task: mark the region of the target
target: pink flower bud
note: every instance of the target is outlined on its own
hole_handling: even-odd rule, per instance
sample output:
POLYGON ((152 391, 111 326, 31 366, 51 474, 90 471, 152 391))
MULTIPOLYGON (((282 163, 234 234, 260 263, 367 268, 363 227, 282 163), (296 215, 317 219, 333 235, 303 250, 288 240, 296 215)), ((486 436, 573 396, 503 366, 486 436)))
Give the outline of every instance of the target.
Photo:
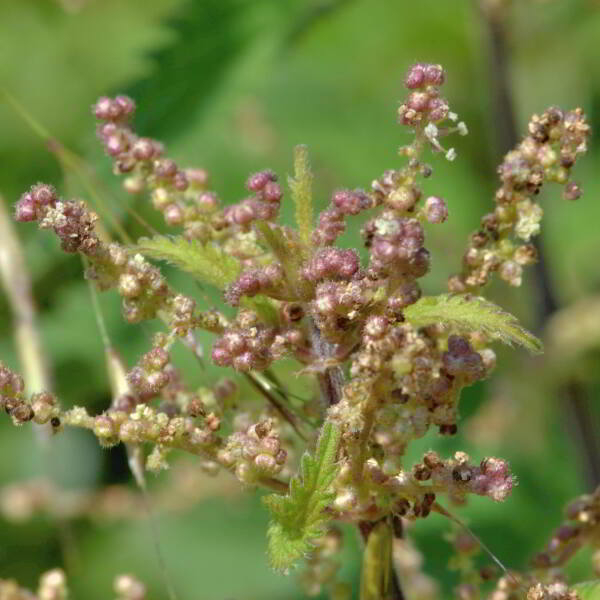
POLYGON ((435 196, 429 196, 425 202, 425 214, 428 222, 434 224, 442 223, 448 218, 448 212, 447 205, 443 199, 435 196))
POLYGON ((26 193, 21 198, 15 207, 15 219, 19 222, 24 222, 33 221, 37 219, 36 205, 30 193, 26 193))
POLYGON ((263 192, 265 200, 269 202, 280 202, 283 195, 281 187, 278 183, 271 181, 264 186, 263 192))
POLYGON ((125 145, 121 137, 117 134, 107 137, 105 144, 105 149, 107 153, 112 156, 116 156, 125 150, 125 145))
POLYGON ((252 191, 257 192, 261 191, 270 182, 275 182, 276 178, 275 174, 269 170, 265 170, 254 174, 249 177, 246 183, 247 188, 252 191))
POLYGON ((424 69, 424 76, 425 82, 429 85, 439 86, 443 84, 445 79, 445 74, 443 69, 441 65, 437 64, 427 64, 424 69))
POLYGON ((114 103, 120 107, 121 113, 125 116, 129 116, 135 111, 136 107, 135 102, 129 97, 125 95, 119 95, 114 98, 114 103))
POLYGON ((164 215, 166 223, 171 226, 180 225, 183 221, 184 217, 182 208, 176 204, 169 204, 164 210, 164 215))
POLYGON ((405 86, 409 89, 416 89, 422 87, 425 83, 425 72, 424 65, 420 63, 417 63, 410 68, 407 73, 405 77, 404 82, 405 86))
POLYGON ((96 103, 93 107, 93 111, 95 115, 98 119, 105 120, 111 119, 112 111, 112 100, 107 97, 100 97, 96 103))
POLYGON ((139 138, 133 145, 132 152, 134 157, 139 160, 149 160, 154 156, 156 148, 152 140, 148 138, 139 138))

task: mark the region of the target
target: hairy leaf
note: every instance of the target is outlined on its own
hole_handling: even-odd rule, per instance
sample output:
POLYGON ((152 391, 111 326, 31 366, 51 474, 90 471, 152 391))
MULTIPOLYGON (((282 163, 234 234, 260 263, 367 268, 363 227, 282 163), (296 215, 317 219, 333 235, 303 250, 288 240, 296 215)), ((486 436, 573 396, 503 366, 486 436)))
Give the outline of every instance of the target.
POLYGON ((340 436, 340 430, 337 424, 325 422, 313 456, 307 452, 301 458, 300 475, 291 479, 289 495, 283 496, 273 494, 262 498, 270 510, 272 518, 268 531, 268 552, 272 567, 281 571, 287 570, 298 560, 313 549, 312 541, 323 534, 323 527, 328 519, 323 510, 332 502, 334 495, 329 489, 338 471, 336 457, 340 436))
POLYGON ((137 250, 144 255, 151 258, 167 261, 193 276, 200 281, 214 286, 222 290, 238 277, 241 269, 239 262, 234 258, 227 254, 219 247, 210 243, 204 244, 196 240, 189 241, 181 236, 172 237, 162 236, 156 236, 152 238, 141 238, 138 243, 137 250))
POLYGON ((310 167, 307 147, 303 145, 297 145, 294 150, 294 165, 295 171, 294 178, 289 177, 288 182, 292 193, 292 197, 295 204, 295 217, 298 228, 300 238, 306 247, 310 249, 313 220, 312 186, 313 176, 310 167))
POLYGON ((542 342, 531 333, 522 327, 514 316, 504 311, 498 306, 480 297, 445 294, 433 297, 424 297, 414 304, 407 307, 404 311, 404 317, 411 324, 416 327, 438 324, 462 333, 481 331, 493 339, 499 340, 510 345, 514 343, 521 345, 533 353, 540 353, 543 349, 542 342))

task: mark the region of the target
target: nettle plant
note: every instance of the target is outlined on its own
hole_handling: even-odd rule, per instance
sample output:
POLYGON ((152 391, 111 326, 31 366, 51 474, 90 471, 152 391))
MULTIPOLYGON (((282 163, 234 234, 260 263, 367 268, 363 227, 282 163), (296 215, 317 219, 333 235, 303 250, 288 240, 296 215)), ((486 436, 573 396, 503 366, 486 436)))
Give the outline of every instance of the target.
MULTIPOLYGON (((114 290, 123 297, 123 315, 130 324, 160 318, 167 329, 154 337, 152 347, 128 373, 111 347, 108 362, 113 384, 113 403, 100 415, 90 415, 83 406, 64 411, 52 393, 41 391, 26 397, 23 379, 3 365, 0 370, 1 405, 17 425, 32 421, 58 432, 69 426, 88 428, 104 447, 125 443, 134 475, 143 482, 143 467, 153 472, 167 468, 169 452, 179 449, 198 456, 207 471, 228 470, 246 487, 260 487, 272 491, 263 498, 272 520, 267 533, 269 562, 278 571, 287 572, 304 558, 307 566, 300 576, 309 594, 326 587, 334 599, 350 598, 352 591, 337 579, 336 553, 342 538, 336 522, 356 524, 365 543, 360 599, 401 598, 412 586, 422 594, 428 589, 417 569, 403 568, 403 522, 426 518, 433 510, 457 521, 438 501, 464 502, 471 493, 503 502, 516 484, 506 460, 495 457, 472 458, 462 451, 448 458, 429 450, 416 465, 405 464, 408 445, 435 427, 442 436, 457 433, 461 389, 489 376, 496 362, 492 342, 521 345, 533 353, 541 352, 541 343, 509 314, 480 294, 494 274, 514 287, 521 284, 523 268, 536 262, 536 249, 530 240, 539 233, 542 210, 535 198, 546 181, 560 184, 567 201, 577 199, 582 191, 570 178, 571 167, 585 150, 589 129, 581 108, 566 112, 554 107, 532 117, 524 140, 503 158, 494 210, 482 218, 480 228, 470 236, 460 273, 449 278, 448 293, 423 297, 418 280, 427 273, 431 256, 425 245, 425 227, 446 222, 449 210, 441 196, 422 197, 420 182, 434 172, 424 160, 429 150, 452 161, 457 153, 441 144, 445 136, 468 133, 440 92, 446 74, 439 64, 415 64, 403 80, 410 93, 398 110, 398 122, 412 132, 412 141, 398 150, 404 164, 374 180, 368 190, 337 189, 329 206, 314 219, 307 148, 297 146, 288 194, 295 207, 296 229, 277 222, 285 191, 274 172, 263 170, 247 179, 248 198, 223 206, 202 169, 183 169, 166 156, 160 142, 137 136, 130 124, 136 106, 129 97, 101 98, 94 107, 99 137, 129 193, 147 193, 167 225, 181 228, 177 235, 142 238, 130 246, 110 241, 85 201, 60 199, 52 185, 36 184, 16 203, 16 221, 34 221, 58 235, 63 251, 83 255, 87 277, 99 291, 114 290), (232 369, 232 376, 210 388, 190 389, 170 360, 170 348, 178 340, 198 354, 194 330, 213 332, 212 362, 232 369), (150 259, 168 261, 200 282, 221 289, 224 301, 236 310, 233 319, 214 308, 199 309, 197 300, 175 292, 150 259), (286 393, 273 370, 274 363, 285 357, 296 359, 299 375, 315 382, 313 398, 301 400, 286 393), (369 261, 362 265, 356 250, 336 247, 336 241, 353 217, 368 210, 370 217, 361 231, 369 261), (235 377, 245 378, 264 401, 248 403, 238 392, 235 377)), ((504 572, 490 598, 568 599, 577 597, 555 570, 583 544, 597 538, 600 497, 581 497, 568 515, 572 522, 559 530, 530 573, 504 572)), ((480 598, 485 577, 470 562, 477 543, 463 530, 454 537, 464 579, 458 591, 460 598, 480 598)), ((142 584, 130 581, 117 590, 125 597, 143 597, 142 584)), ((57 598, 66 593, 63 580, 55 572, 57 598)))

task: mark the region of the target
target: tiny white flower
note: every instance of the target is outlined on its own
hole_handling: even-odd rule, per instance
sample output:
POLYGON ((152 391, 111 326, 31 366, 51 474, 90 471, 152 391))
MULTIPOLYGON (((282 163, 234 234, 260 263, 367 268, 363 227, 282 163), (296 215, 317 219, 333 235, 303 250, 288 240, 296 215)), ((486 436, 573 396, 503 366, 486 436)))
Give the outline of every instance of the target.
POLYGON ((437 137, 439 132, 437 127, 434 123, 430 123, 425 127, 424 132, 426 137, 431 140, 435 140, 437 137))

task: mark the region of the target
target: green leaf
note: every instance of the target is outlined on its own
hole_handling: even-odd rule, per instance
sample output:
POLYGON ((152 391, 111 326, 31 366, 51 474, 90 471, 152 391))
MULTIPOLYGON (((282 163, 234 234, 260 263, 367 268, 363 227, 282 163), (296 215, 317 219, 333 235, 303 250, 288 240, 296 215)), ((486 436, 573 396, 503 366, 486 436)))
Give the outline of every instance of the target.
POLYGON ((593 580, 589 581, 583 582, 571 586, 573 590, 575 590, 580 600, 600 600, 600 580, 593 580))
POLYGON ((164 25, 170 37, 169 42, 153 52, 148 61, 150 67, 148 74, 125 90, 127 94, 143 102, 144 110, 136 113, 136 126, 146 135, 162 138, 173 137, 188 128, 191 119, 209 106, 221 87, 227 84, 228 77, 240 59, 259 33, 256 27, 252 27, 256 11, 252 4, 242 0, 204 0, 200 2, 185 2, 175 17, 164 25))
POLYGON ((531 333, 522 327, 514 316, 504 311, 498 306, 481 297, 444 294, 433 297, 424 297, 404 310, 404 317, 412 326, 421 327, 436 324, 464 333, 480 331, 492 338, 510 345, 514 343, 521 345, 533 353, 541 353, 543 349, 542 342, 531 333))
POLYGON ((165 260, 182 270, 192 275, 201 282, 223 289, 237 278, 241 269, 239 262, 231 256, 226 254, 220 247, 210 243, 204 244, 196 240, 189 241, 181 236, 172 237, 162 236, 156 236, 152 238, 141 238, 136 248, 143 255, 154 259, 165 260))
POLYGON ((323 534, 323 528, 328 518, 323 510, 333 501, 334 495, 330 488, 338 472, 336 458, 340 435, 340 427, 332 422, 326 422, 319 437, 314 456, 306 452, 301 459, 300 474, 291 480, 289 494, 285 496, 273 494, 262 499, 269 508, 272 518, 268 531, 268 550, 270 562, 273 568, 280 571, 287 571, 297 561, 313 549, 312 541, 323 534))
POLYGON ((307 147, 303 145, 297 145, 294 150, 294 162, 295 174, 294 178, 288 178, 288 182, 291 190, 293 200, 295 204, 295 217, 298 228, 300 238, 306 248, 310 248, 313 222, 313 213, 312 190, 313 175, 311 171, 310 166, 307 147))

